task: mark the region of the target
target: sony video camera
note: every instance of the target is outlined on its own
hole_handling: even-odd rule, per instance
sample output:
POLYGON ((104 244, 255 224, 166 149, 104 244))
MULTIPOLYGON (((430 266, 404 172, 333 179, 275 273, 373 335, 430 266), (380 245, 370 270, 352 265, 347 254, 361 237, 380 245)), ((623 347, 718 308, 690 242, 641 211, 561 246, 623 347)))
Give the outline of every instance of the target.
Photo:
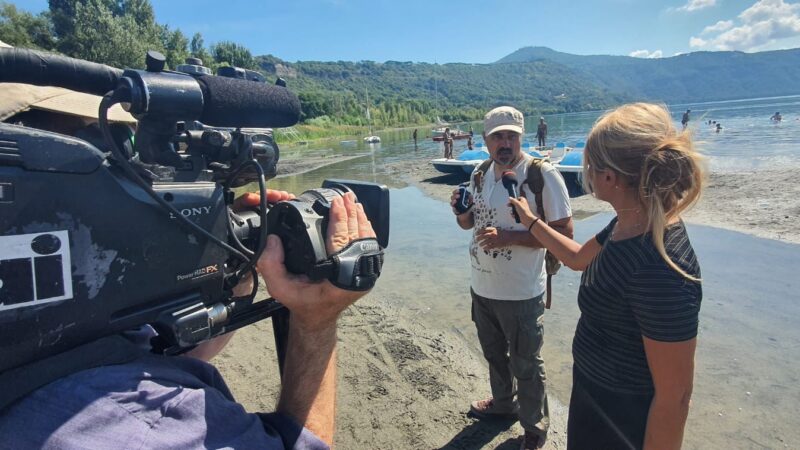
POLYGON ((0 123, 0 373, 147 323, 159 332, 155 347, 163 353, 179 353, 201 342, 286 310, 273 299, 254 301, 256 287, 248 297, 233 297, 232 287, 251 273, 270 233, 280 235, 285 245, 289 271, 308 274, 312 279, 327 279, 344 289, 367 290, 373 286, 380 273, 384 248, 388 245, 389 199, 386 187, 369 183, 331 180, 291 201, 268 204, 264 180, 274 177, 280 153, 269 128, 295 125, 300 115, 299 100, 280 79, 277 86, 239 76, 232 70, 233 77, 216 76, 197 69, 180 72, 165 71, 163 55, 148 52, 147 70, 124 70, 52 54, 4 47, 0 51, 0 81, 55 86, 103 96, 99 112, 99 126, 104 149, 78 138, 23 126, 0 123), (359 240, 335 255, 326 255, 324 241, 331 198, 349 191, 355 193, 377 233, 377 239, 359 240), (109 124, 107 110, 119 103, 138 120, 135 135, 120 137, 109 124), (259 184, 260 205, 244 211, 233 211, 234 189, 249 183, 259 184))

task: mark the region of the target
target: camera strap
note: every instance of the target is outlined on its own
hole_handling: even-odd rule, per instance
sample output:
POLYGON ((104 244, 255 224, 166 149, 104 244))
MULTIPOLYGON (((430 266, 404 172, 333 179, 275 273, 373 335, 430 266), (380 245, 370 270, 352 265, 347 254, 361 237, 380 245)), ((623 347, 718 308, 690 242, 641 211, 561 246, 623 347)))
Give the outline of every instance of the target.
POLYGON ((364 291, 371 289, 375 284, 380 275, 385 254, 375 238, 364 238, 351 241, 345 248, 333 254, 327 259, 315 265, 312 269, 310 275, 312 279, 319 279, 326 278, 334 285, 345 290, 364 291))

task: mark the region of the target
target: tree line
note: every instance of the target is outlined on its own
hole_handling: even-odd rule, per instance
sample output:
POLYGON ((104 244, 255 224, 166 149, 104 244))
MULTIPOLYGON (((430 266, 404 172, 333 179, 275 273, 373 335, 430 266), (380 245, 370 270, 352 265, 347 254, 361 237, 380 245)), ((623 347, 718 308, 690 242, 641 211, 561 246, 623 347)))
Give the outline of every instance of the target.
POLYGON ((488 108, 501 104, 511 104, 528 113, 565 112, 603 108, 625 100, 625 96, 613 93, 589 79, 553 62, 543 61, 515 64, 512 71, 507 64, 434 64, 391 61, 380 63, 370 61, 352 62, 287 62, 271 55, 253 56, 249 49, 235 42, 223 41, 207 45, 199 32, 190 38, 179 29, 157 23, 150 0, 48 0, 49 9, 35 15, 6 2, 0 3, 0 40, 14 46, 45 50, 121 68, 143 68, 146 50, 158 50, 165 55, 169 68, 174 68, 188 57, 200 58, 212 70, 228 65, 259 71, 269 78, 283 77, 300 97, 303 108, 302 122, 316 125, 367 125, 367 108, 373 125, 379 127, 430 123, 439 118, 448 121, 478 120, 488 108))

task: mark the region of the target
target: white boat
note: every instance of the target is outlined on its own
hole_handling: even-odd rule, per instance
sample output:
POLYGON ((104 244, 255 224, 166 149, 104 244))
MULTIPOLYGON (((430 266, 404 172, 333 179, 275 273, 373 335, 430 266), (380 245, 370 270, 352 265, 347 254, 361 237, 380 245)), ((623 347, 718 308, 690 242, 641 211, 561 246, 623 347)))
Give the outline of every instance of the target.
POLYGON ((366 100, 366 117, 368 121, 369 136, 363 138, 364 142, 371 144, 376 143, 380 143, 381 141, 380 137, 376 135, 373 135, 371 121, 371 117, 369 109, 369 103, 368 92, 365 88, 366 100))
MULTIPOLYGON (((469 163, 471 162, 466 161, 462 161, 455 159, 438 158, 431 161, 431 164, 440 172, 447 174, 460 174, 466 172, 465 166, 468 166, 470 169, 475 167, 469 163)), ((471 169, 468 173, 471 173, 471 169)))
POLYGON ((489 153, 480 146, 474 150, 467 150, 463 152, 455 159, 450 159, 440 158, 432 160, 431 163, 440 172, 449 174, 462 172, 468 175, 482 162, 489 157, 489 153))

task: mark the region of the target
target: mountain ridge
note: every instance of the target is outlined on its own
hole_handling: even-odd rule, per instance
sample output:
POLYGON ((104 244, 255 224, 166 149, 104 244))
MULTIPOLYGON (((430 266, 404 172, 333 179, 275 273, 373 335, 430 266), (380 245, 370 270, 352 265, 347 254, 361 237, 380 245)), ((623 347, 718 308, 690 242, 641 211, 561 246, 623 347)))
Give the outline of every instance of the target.
POLYGON ((538 61, 549 61, 563 65, 593 79, 602 87, 613 92, 624 92, 636 98, 670 103, 727 100, 749 97, 770 97, 800 93, 800 49, 777 50, 764 52, 750 53, 735 51, 718 52, 700 51, 663 58, 640 58, 617 55, 577 55, 561 52, 545 47, 524 47, 498 60, 494 64, 522 64, 538 61))

